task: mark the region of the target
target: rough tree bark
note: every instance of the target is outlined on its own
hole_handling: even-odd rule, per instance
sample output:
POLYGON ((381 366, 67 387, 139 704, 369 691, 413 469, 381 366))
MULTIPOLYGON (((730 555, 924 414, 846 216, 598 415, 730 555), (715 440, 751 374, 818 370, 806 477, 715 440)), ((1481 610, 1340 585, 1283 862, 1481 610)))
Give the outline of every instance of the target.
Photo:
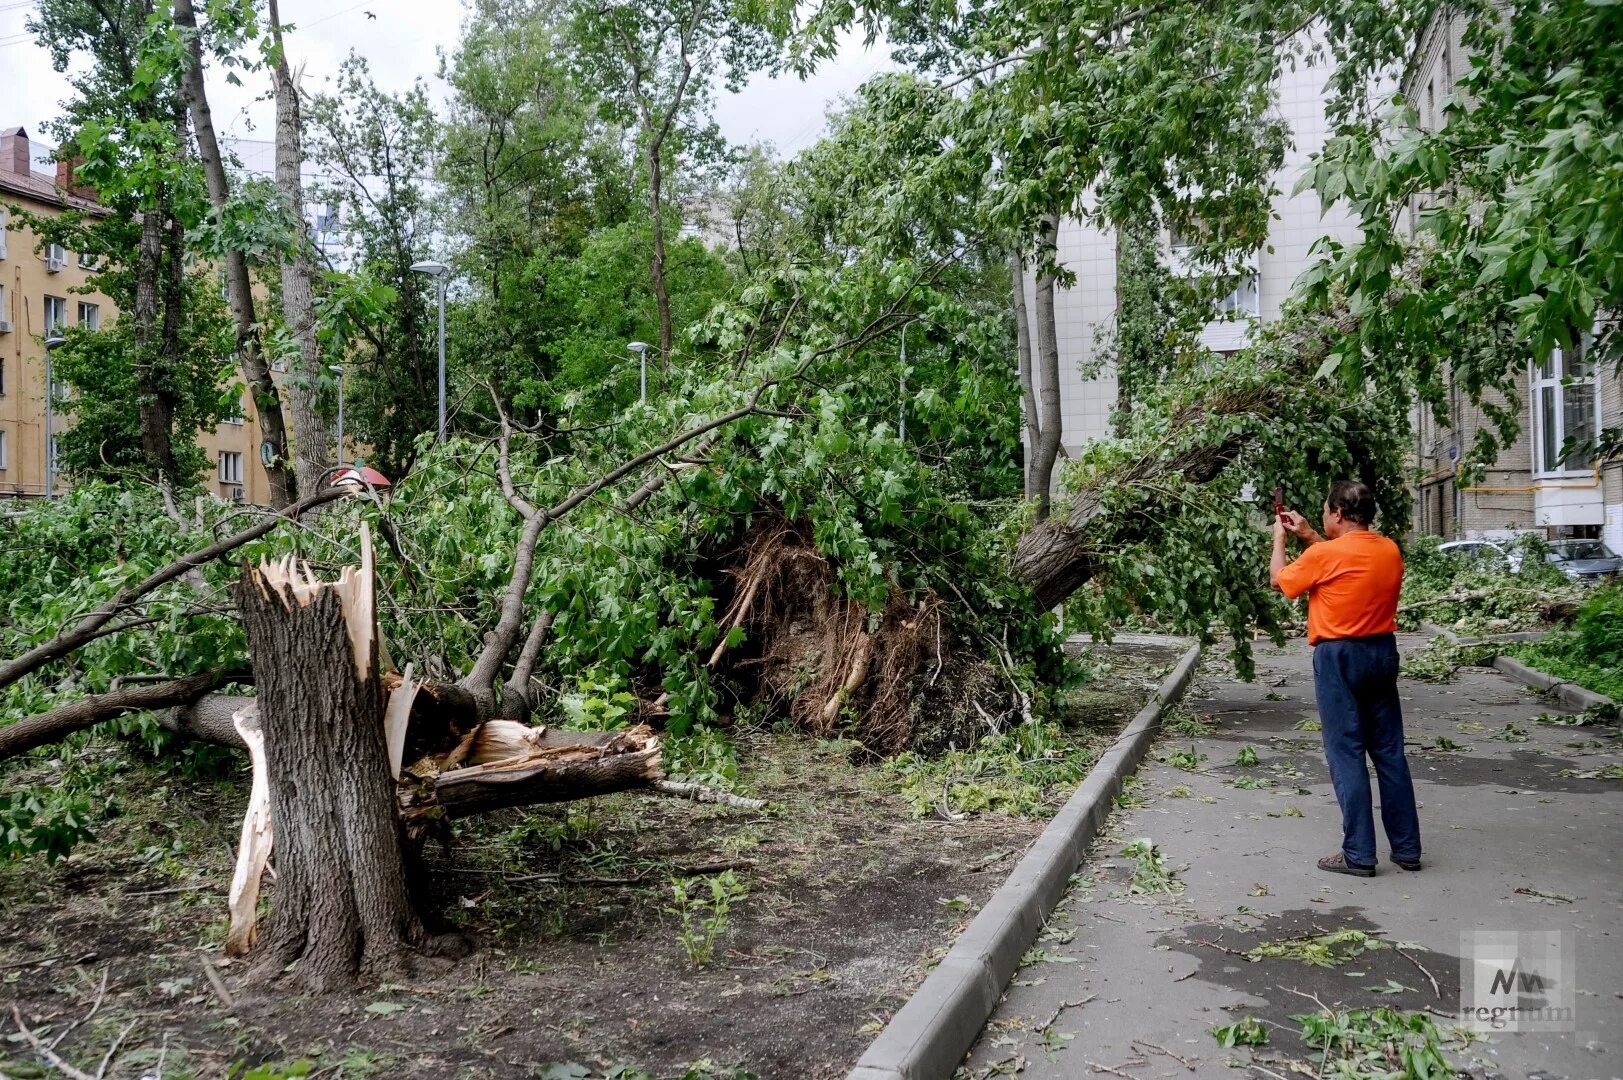
POLYGON ((174 482, 178 480, 173 447, 174 414, 171 395, 164 386, 159 322, 160 286, 164 280, 163 263, 165 225, 169 198, 161 184, 154 203, 143 212, 137 255, 133 312, 133 337, 137 358, 136 366, 137 412, 140 424, 143 456, 152 476, 174 482))
POLYGON ((347 568, 337 583, 317 582, 307 567, 288 560, 247 570, 234 590, 256 672, 259 723, 263 733, 278 873, 270 924, 251 954, 253 982, 276 979, 295 961, 294 982, 316 994, 351 987, 361 975, 389 976, 404 971, 409 954, 428 940, 409 899, 384 738, 383 685, 378 670, 369 544, 364 546, 362 568, 347 568))
POLYGON ((304 214, 301 171, 303 162, 300 107, 297 90, 283 48, 277 0, 270 0, 269 13, 275 50, 273 73, 276 112, 275 183, 293 232, 290 249, 281 260, 282 303, 284 320, 298 348, 298 371, 287 387, 293 414, 296 475, 300 490, 314 490, 328 466, 328 427, 315 410, 316 390, 320 380, 321 358, 314 307, 312 280, 314 272, 304 214))
POLYGON ((1032 480, 1032 464, 1041 439, 1041 419, 1038 413, 1033 378, 1033 361, 1030 322, 1025 289, 1026 265, 1023 257, 1018 251, 1010 253, 1008 261, 1010 270, 1012 305, 1015 323, 1019 378, 1021 389, 1025 439, 1026 465, 1024 472, 1024 494, 1028 499, 1037 493, 1032 480))
MULTIPOLYGON (((288 506, 298 495, 288 452, 287 437, 281 397, 260 347, 246 256, 239 248, 226 251, 225 265, 228 301, 236 329, 237 367, 254 402, 262 440, 270 446, 273 460, 266 470, 269 483, 269 503, 275 510, 288 506)), ((203 71, 202 49, 192 0, 173 0, 173 19, 187 36, 187 63, 182 73, 182 87, 188 106, 215 223, 220 222, 231 193, 207 97, 203 71)))
POLYGON ((1037 360, 1040 378, 1040 436, 1032 457, 1028 483, 1038 500, 1037 519, 1040 523, 1048 518, 1051 506, 1053 474, 1061 443, 1061 420, 1059 380, 1059 357, 1055 311, 1055 278, 1052 270, 1046 268, 1057 256, 1058 218, 1050 214, 1044 218, 1040 242, 1044 250, 1041 271, 1036 281, 1035 302, 1037 360))

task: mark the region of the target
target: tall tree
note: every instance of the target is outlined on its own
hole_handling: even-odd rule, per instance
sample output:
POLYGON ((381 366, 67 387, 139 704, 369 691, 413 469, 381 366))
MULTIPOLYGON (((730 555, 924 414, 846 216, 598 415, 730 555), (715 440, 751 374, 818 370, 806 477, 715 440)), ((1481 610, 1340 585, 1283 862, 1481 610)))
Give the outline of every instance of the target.
POLYGON ((305 212, 301 172, 304 162, 300 94, 287 60, 277 0, 269 0, 270 66, 275 102, 275 183, 287 233, 280 258, 281 303, 284 326, 292 341, 292 376, 286 384, 294 420, 295 468, 300 491, 313 492, 333 460, 329 456, 329 430, 317 408, 319 389, 325 380, 315 304, 313 254, 305 212))
POLYGON ((353 318, 354 346, 344 356, 348 427, 385 474, 404 474, 414 459, 414 440, 436 426, 436 355, 431 283, 410 267, 428 256, 434 225, 427 185, 440 151, 439 124, 421 79, 405 94, 384 93, 374 84, 366 60, 351 52, 327 92, 311 96, 306 109, 309 155, 328 179, 313 185, 310 198, 324 206, 324 240, 336 241, 348 257, 342 269, 370 282, 387 302, 370 309, 373 316, 353 318))
POLYGON ((62 72, 75 55, 90 55, 91 66, 70 78, 76 94, 53 127, 61 142, 59 155, 132 229, 121 229, 116 222, 97 227, 93 218, 74 218, 89 225, 78 248, 99 249, 129 268, 133 290, 125 295, 130 332, 119 340, 134 353, 130 367, 145 473, 168 483, 191 483, 196 475, 182 475, 176 444, 195 433, 176 431, 185 365, 180 355, 187 225, 196 223, 192 167, 187 154, 189 139, 177 73, 165 59, 152 0, 50 0, 29 17, 28 25, 62 72))
MULTIPOLYGON (((235 352, 238 370, 253 399, 262 439, 268 451, 265 462, 270 502, 275 509, 288 505, 297 495, 297 483, 290 456, 282 397, 264 353, 241 223, 242 205, 232 203, 232 190, 213 120, 204 77, 204 45, 192 0, 173 0, 173 18, 183 49, 178 59, 183 90, 192 122, 217 237, 214 253, 224 260, 227 298, 236 328, 235 352)), ((234 67, 239 63, 233 49, 252 25, 251 13, 220 5, 216 25, 223 59, 234 67)))
POLYGON ((642 158, 652 236, 650 275, 659 314, 658 337, 661 364, 670 362, 674 323, 666 273, 668 210, 666 196, 676 143, 684 136, 700 135, 717 74, 735 89, 752 73, 776 61, 778 39, 787 29, 787 8, 745 3, 740 0, 647 0, 641 3, 601 3, 583 0, 576 7, 570 34, 580 80, 595 89, 610 118, 636 130, 642 158))

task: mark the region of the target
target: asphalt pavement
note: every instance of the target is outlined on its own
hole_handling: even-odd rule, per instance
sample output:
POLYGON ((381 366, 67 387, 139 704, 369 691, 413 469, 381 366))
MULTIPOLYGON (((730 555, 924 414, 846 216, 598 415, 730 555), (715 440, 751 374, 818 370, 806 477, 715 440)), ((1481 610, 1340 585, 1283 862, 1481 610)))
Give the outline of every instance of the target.
MULTIPOLYGON (((1408 752, 1420 807, 1425 868, 1414 874, 1391 865, 1383 835, 1378 876, 1361 879, 1324 873, 1314 863, 1340 846, 1339 818, 1316 728, 1309 647, 1297 640, 1281 650, 1260 642, 1256 682, 1240 682, 1215 649, 1189 694, 1188 708, 1210 727, 1206 734, 1165 731, 984 1029, 960 1076, 1018 1075, 1024 1078, 1246 1076, 1276 1079, 1319 1074, 1319 1048, 1302 1042, 1297 1014, 1382 1007, 1435 1021, 1450 1061, 1478 1076, 1544 1080, 1623 1076, 1623 772, 1615 726, 1574 726, 1572 709, 1539 697, 1495 671, 1468 667, 1450 684, 1402 681, 1408 752), (1209 1031, 1252 1018, 1267 1043, 1224 1047, 1209 1031), (1468 1040, 1448 1037, 1469 1009, 1468 1019, 1494 1024, 1468 1040), (1152 841, 1163 865, 1123 851, 1140 838, 1152 841)), ((1424 640, 1404 637, 1406 654, 1424 640)))

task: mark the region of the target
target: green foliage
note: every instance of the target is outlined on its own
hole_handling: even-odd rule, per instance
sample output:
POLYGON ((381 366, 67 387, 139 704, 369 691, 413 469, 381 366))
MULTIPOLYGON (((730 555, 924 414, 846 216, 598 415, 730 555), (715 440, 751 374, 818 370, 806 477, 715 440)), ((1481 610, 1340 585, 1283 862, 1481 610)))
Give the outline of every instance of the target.
POLYGON ((1571 631, 1553 633, 1536 642, 1508 647, 1505 651, 1541 671, 1577 683, 1585 688, 1623 702, 1623 584, 1613 583, 1589 593, 1579 606, 1571 631))
POLYGON ((1540 628, 1544 623, 1544 612, 1553 604, 1577 600, 1584 593, 1543 557, 1547 546, 1535 536, 1520 537, 1508 548, 1520 558, 1520 569, 1512 574, 1509 561, 1496 558, 1465 558, 1439 550, 1441 538, 1425 535, 1412 538, 1405 549, 1405 577, 1401 599, 1400 621, 1408 628, 1415 628, 1421 620, 1448 626, 1462 633, 1500 633, 1540 628))
POLYGON ((1392 947, 1389 943, 1359 930, 1345 929, 1325 934, 1264 943, 1247 952, 1247 957, 1254 962, 1268 958, 1283 958, 1316 967, 1337 967, 1366 953, 1392 947))
MULTIPOLYGON (((1399 365, 1413 372, 1422 402, 1445 419, 1451 387, 1460 387, 1491 419, 1467 453, 1467 478, 1518 433, 1522 377, 1528 360, 1541 361, 1557 346, 1570 354, 1586 335, 1599 330, 1594 352, 1613 361, 1619 356, 1615 323, 1596 317, 1623 302, 1619 258, 1623 251, 1623 147, 1617 86, 1623 74, 1615 43, 1623 27, 1623 11, 1612 3, 1515 1, 1453 5, 1449 15, 1461 24, 1469 65, 1453 93, 1442 99, 1443 123, 1422 126, 1417 102, 1393 96, 1383 116, 1360 109, 1326 145, 1305 178, 1327 203, 1346 196, 1360 217, 1361 240, 1324 245, 1325 263, 1300 283, 1318 303, 1340 294, 1355 299, 1360 325, 1344 337, 1333 358, 1347 383, 1388 376, 1399 365), (1447 199, 1429 200, 1420 216, 1421 243, 1411 245, 1402 233, 1410 217, 1403 211, 1419 192, 1449 192, 1447 199)), ((1372 59, 1343 80, 1349 102, 1379 77, 1379 64, 1372 59)), ((1429 17, 1430 7, 1415 4, 1408 17, 1429 17)))
POLYGON ((1242 747, 1237 753, 1234 764, 1243 767, 1252 767, 1258 765, 1259 761, 1258 753, 1254 747, 1248 745, 1242 747))
POLYGON ((664 910, 680 919, 677 938, 691 966, 696 969, 708 966, 713 959, 716 942, 727 930, 733 905, 743 900, 748 894, 747 887, 732 870, 704 879, 672 878, 672 904, 664 910))
POLYGON ((1430 1016, 1422 1012, 1407 1013, 1384 1007, 1375 1009, 1333 1010, 1291 1016, 1301 1025, 1301 1039, 1319 1053, 1318 1073, 1348 1080, 1443 1080, 1456 1074, 1442 1051, 1443 1036, 1430 1016))
POLYGON ((83 791, 52 786, 32 788, 8 794, 0 793, 0 858, 18 858, 35 854, 43 855, 49 864, 65 857, 79 842, 90 839, 92 812, 89 800, 83 791))
POLYGON ((1162 852, 1152 839, 1145 837, 1137 839, 1123 849, 1121 854, 1134 860, 1132 880, 1130 891, 1135 894, 1156 895, 1173 895, 1184 892, 1186 884, 1178 879, 1176 871, 1168 865, 1162 852))
POLYGON ((1267 1045, 1269 1041, 1268 1032, 1263 1022, 1254 1017, 1247 1016, 1234 1023, 1213 1028, 1208 1031, 1218 1042, 1221 1047, 1229 1049, 1239 1046, 1258 1046, 1267 1045))
POLYGON ((994 813, 1026 817, 1046 816, 1055 810, 1048 797, 1055 788, 1068 788, 1083 779, 1096 757, 1088 748, 1068 737, 1058 723, 1039 721, 1018 726, 1001 734, 983 736, 975 747, 949 750, 931 758, 909 751, 888 762, 884 768, 916 816, 994 813))

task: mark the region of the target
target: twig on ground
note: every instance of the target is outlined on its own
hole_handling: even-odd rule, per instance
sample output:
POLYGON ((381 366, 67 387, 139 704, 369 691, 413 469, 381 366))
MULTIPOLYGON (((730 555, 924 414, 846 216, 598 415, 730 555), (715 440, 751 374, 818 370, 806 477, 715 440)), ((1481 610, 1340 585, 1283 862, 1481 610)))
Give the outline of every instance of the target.
POLYGON ((1250 960, 1252 959, 1247 953, 1232 949, 1213 941, 1202 939, 1185 939, 1185 943, 1209 947, 1234 956, 1250 960))
POLYGON ((73 1080, 96 1080, 98 1079, 76 1068, 64 1060, 48 1045, 43 1042, 24 1022, 19 1008, 15 1004, 12 1008, 12 1015, 21 1035, 49 1065, 73 1080))
POLYGON ((130 1032, 136 1025, 138 1021, 132 1020, 119 1034, 109 1047, 101 1062, 96 1074, 97 1080, 101 1080, 105 1077, 109 1066, 116 1054, 118 1049, 130 1032))
POLYGON ((1288 1080, 1279 1073, 1273 1071, 1251 1061, 1249 1067, 1258 1071, 1275 1080, 1288 1080))
POLYGON ((745 809, 760 810, 767 806, 766 801, 732 794, 697 784, 662 780, 654 783, 651 788, 661 793, 700 802, 710 802, 745 809))
POLYGON ((1149 1048, 1177 1061, 1190 1071, 1196 1071, 1196 1065, 1189 1060, 1159 1045, 1140 1039, 1130 1040, 1130 1045, 1149 1048))
MULTIPOLYGON (((59 953, 24 961, 15 961, 0 965, 0 970, 8 970, 25 968, 49 964, 65 958, 65 954, 59 953)), ((71 966, 79 966, 99 958, 97 953, 92 952, 81 955, 72 961, 71 966)))
POLYGON ((50 1045, 53 1050, 75 1029, 94 1017, 104 1001, 109 979, 110 969, 104 969, 96 997, 89 1011, 79 1020, 71 1024, 55 1037, 50 1045))
POLYGON ((233 1011, 234 1006, 233 998, 221 975, 207 954, 199 953, 202 968, 211 988, 227 1012, 233 1011))
MULTIPOLYGON (((1107 1073, 1126 1078, 1126 1080, 1138 1080, 1132 1074, 1126 1073, 1115 1067, 1102 1065, 1090 1061, 1086 1063, 1095 1073, 1107 1073)), ((1147 1060, 1140 1058, 1134 1058, 1122 1063, 1123 1066, 1137 1067, 1149 1064, 1147 1060)))
POLYGON ((1416 959, 1403 949, 1397 948, 1397 952, 1411 963, 1423 974, 1427 977, 1433 987, 1435 995, 1440 1001, 1442 997, 1439 984, 1435 977, 1416 959))
POLYGON ((1038 1033, 1046 1030, 1056 1023, 1060 1015, 1067 1009, 1081 1007, 1096 999, 1096 995, 1090 995, 1085 998, 1072 1002, 1061 1002, 1048 1019, 1040 1025, 1034 1025, 1031 1030, 1038 1033))

